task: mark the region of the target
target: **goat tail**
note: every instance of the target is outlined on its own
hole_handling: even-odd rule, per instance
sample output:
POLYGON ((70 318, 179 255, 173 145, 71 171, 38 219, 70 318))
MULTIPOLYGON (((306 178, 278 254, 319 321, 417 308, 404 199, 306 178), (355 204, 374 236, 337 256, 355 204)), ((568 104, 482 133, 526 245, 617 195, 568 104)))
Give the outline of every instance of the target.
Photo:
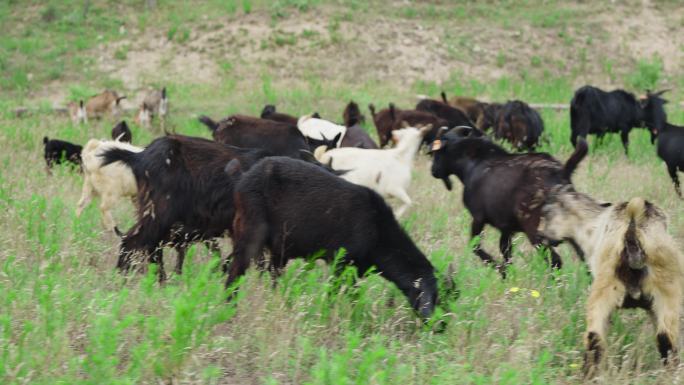
POLYGON ((323 156, 327 150, 327 146, 323 145, 318 147, 314 150, 314 158, 321 163, 323 156))
POLYGON ((49 139, 46 135, 45 137, 44 135, 43 142, 44 145, 48 143, 49 139))
POLYGON ((396 119, 396 115, 395 106, 393 103, 390 103, 389 106, 389 112, 391 120, 393 121, 396 119))
POLYGON ((644 199, 639 197, 636 197, 631 199, 628 203, 626 207, 626 212, 630 221, 634 221, 638 225, 643 219, 645 217, 646 203, 644 199))
POLYGON ((569 181, 573 173, 579 164, 586 156, 588 152, 588 146, 585 140, 580 137, 575 148, 575 150, 568 160, 566 162, 563 169, 563 176, 569 181))
POLYGON ((136 163, 139 153, 119 148, 112 148, 105 151, 99 155, 103 160, 101 167, 103 167, 107 165, 115 162, 120 161, 125 164, 135 172, 135 168, 133 167, 136 163))
POLYGON ((441 91, 441 95, 442 99, 445 104, 448 104, 448 100, 445 92, 443 91, 441 91))
POLYGON ((161 91, 161 97, 162 99, 166 99, 167 98, 166 91, 166 87, 164 86, 161 91))
POLYGON ((205 125, 213 132, 218 128, 218 123, 213 120, 207 116, 203 115, 201 115, 198 119, 199 121, 205 125))

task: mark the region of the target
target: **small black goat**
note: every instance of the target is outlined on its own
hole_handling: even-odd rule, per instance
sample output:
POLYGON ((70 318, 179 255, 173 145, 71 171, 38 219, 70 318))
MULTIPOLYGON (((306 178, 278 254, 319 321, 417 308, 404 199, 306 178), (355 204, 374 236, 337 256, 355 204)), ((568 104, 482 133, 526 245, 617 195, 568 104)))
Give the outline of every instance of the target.
POLYGON ((111 135, 113 140, 117 140, 123 142, 131 143, 132 139, 132 134, 125 120, 123 120, 118 123, 112 128, 111 135))
POLYGON ((412 307, 425 319, 431 316, 437 300, 437 282, 432 265, 397 223, 391 209, 379 195, 370 189, 350 183, 315 165, 284 157, 270 157, 259 162, 242 175, 235 189, 236 212, 232 236, 234 244, 233 260, 229 268, 228 286, 248 269, 251 260, 259 260, 264 248, 270 249, 271 267, 277 271, 291 259, 309 256, 324 250, 322 257, 331 260, 338 249, 343 248, 347 251, 343 261, 356 266, 360 276, 374 266, 383 277, 392 282, 407 296, 412 307))
POLYGON ((54 139, 49 139, 46 135, 43 139, 44 149, 44 157, 46 164, 48 175, 53 165, 57 164, 61 164, 65 162, 71 163, 79 167, 80 171, 82 146, 65 141, 54 139))
MULTIPOLYGON (((344 123, 347 128, 346 133, 339 147, 353 147, 369 149, 378 149, 377 145, 373 140, 366 132, 361 125, 365 121, 365 117, 360 111, 358 104, 353 101, 350 101, 343 112, 344 123)), ((327 147, 331 149, 335 147, 327 147)))
MULTIPOLYGON (((433 144, 432 148, 434 156, 431 175, 442 180, 450 191, 452 186, 449 176, 455 173, 464 185, 463 201, 472 216, 471 237, 479 236, 487 223, 500 230, 500 250, 504 258, 504 263, 496 267, 504 277, 511 255, 511 241, 513 233, 523 231, 533 245, 540 246, 542 242, 537 230, 545 197, 551 187, 556 185, 571 184, 570 176, 587 152, 586 142, 581 141, 572 155, 564 165, 546 153, 511 154, 482 136, 476 129, 460 128, 441 135, 433 144)), ((474 247, 474 252, 486 263, 494 263, 494 258, 481 248, 479 240, 474 247)), ((562 263, 560 256, 550 248, 553 267, 560 267, 562 263)))
POLYGON ((651 142, 654 143, 657 132, 662 130, 667 118, 663 105, 667 102, 660 97, 666 90, 654 93, 648 92, 645 98, 640 101, 636 99, 634 95, 623 90, 616 90, 607 92, 592 86, 584 86, 576 91, 571 101, 570 111, 571 129, 571 144, 576 145, 577 137, 585 138, 589 134, 596 134, 600 141, 607 132, 619 132, 626 155, 628 153, 629 133, 634 127, 644 127, 651 130, 651 142))
POLYGON ((516 150, 532 150, 536 147, 544 129, 544 124, 542 119, 538 112, 530 107, 528 104, 519 100, 509 101, 503 105, 497 116, 494 133, 496 138, 503 139, 511 143, 516 150))
POLYGON ((666 163, 668 171, 674 185, 677 195, 681 198, 681 193, 680 184, 677 172, 684 171, 684 127, 672 125, 666 122, 660 132, 657 132, 657 155, 666 163))

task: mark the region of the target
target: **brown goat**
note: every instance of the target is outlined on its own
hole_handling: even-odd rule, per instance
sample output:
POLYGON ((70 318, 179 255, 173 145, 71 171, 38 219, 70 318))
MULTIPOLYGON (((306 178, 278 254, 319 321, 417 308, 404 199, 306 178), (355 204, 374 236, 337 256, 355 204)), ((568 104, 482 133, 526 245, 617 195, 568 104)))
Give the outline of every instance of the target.
POLYGON ((377 113, 375 112, 375 108, 371 103, 369 107, 376 127, 381 149, 392 140, 392 131, 403 128, 403 121, 413 127, 432 125, 432 130, 425 135, 423 142, 430 144, 435 138, 437 133, 440 128, 449 126, 447 121, 428 112, 415 110, 404 110, 396 108, 391 102, 388 109, 384 109, 377 113))
POLYGON ((487 104, 480 101, 474 98, 459 96, 455 96, 448 100, 445 92, 443 90, 441 94, 443 102, 448 104, 453 107, 457 108, 464 112, 472 122, 477 122, 483 118, 484 113, 484 109, 487 104))
POLYGON ((126 98, 126 96, 119 96, 117 92, 107 89, 101 93, 90 98, 85 104, 85 108, 87 117, 99 119, 106 115, 115 116, 120 112, 120 103, 122 99, 126 98))
POLYGON ((541 234, 551 241, 572 240, 582 249, 594 280, 591 287, 587 305, 587 330, 584 341, 586 349, 584 371, 585 377, 590 378, 596 374, 605 351, 606 337, 610 314, 617 308, 643 308, 651 314, 656 327, 658 349, 664 363, 678 364, 679 324, 683 297, 682 292, 684 284, 684 259, 673 239, 667 234, 665 214, 653 204, 640 198, 614 205, 601 204, 585 194, 578 193, 565 186, 552 193, 542 210, 543 215, 539 228, 541 234))

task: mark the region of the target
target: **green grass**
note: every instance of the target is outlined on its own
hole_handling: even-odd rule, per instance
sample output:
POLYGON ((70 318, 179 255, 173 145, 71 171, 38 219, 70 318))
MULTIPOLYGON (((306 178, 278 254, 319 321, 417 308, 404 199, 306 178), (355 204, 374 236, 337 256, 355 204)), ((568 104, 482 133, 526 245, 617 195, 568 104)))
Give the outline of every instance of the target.
MULTIPOLYGON (((274 286, 269 275, 250 270, 242 282, 237 299, 227 302, 218 258, 199 243, 189 250, 183 276, 172 275, 165 285, 156 284, 154 267, 124 277, 114 269, 120 240, 102 229, 97 199, 77 218, 74 212, 83 177, 67 167, 56 167, 51 177, 45 174, 42 153, 43 135, 83 144, 90 138, 107 138, 115 119, 92 121, 87 125, 73 125, 67 117, 50 114, 51 103, 42 91, 46 82, 60 82, 65 101, 84 99, 107 87, 125 91, 125 80, 95 70, 93 51, 101 42, 123 48, 107 55, 124 64, 133 54, 119 30, 123 22, 131 35, 138 28, 187 47, 203 32, 242 16, 273 18, 272 34, 264 34, 268 47, 296 47, 323 39, 336 48, 353 41, 345 32, 353 18, 376 12, 380 3, 286 0, 274 1, 158 2, 158 10, 146 10, 141 1, 93 2, 84 14, 83 1, 34 3, 0 2, 0 144, 5 150, 0 155, 0 384, 145 384, 149 383, 360 384, 567 384, 580 383, 587 290, 591 282, 586 268, 565 245, 559 249, 566 265, 559 272, 549 272, 544 256, 519 235, 514 238, 514 263, 505 281, 470 252, 470 216, 462 203, 460 182, 451 193, 429 174, 430 158, 421 154, 416 161, 409 193, 415 203, 400 222, 435 267, 440 281, 442 301, 432 322, 446 321, 445 330, 421 324, 398 289, 374 273, 353 284, 354 268, 336 277, 328 265, 301 260, 291 263, 274 286), (295 15, 322 16, 319 29, 290 30, 295 15), (34 105, 39 112, 24 118, 15 118, 13 108, 34 105), (447 278, 455 283, 458 293, 446 291, 447 278)), ((341 79, 313 69, 300 76, 282 75, 279 61, 247 68, 240 61, 219 55, 213 58, 220 71, 209 83, 171 78, 154 84, 167 86, 171 108, 167 131, 209 138, 209 131, 195 119, 199 113, 218 118, 234 113, 258 115, 264 104, 276 104, 279 110, 298 116, 317 111, 325 118, 339 122, 346 101, 355 100, 367 116, 366 130, 375 132, 366 105, 412 107, 417 95, 471 95, 496 102, 514 99, 543 103, 567 103, 592 64, 559 63, 541 47, 521 61, 505 48, 492 53, 496 68, 508 70, 496 80, 484 80, 456 70, 444 81, 388 79, 341 79), (546 71, 553 64, 570 67, 561 75, 546 71)), ((669 231, 680 241, 684 239, 684 213, 645 129, 632 130, 629 157, 625 157, 618 135, 609 135, 599 148, 590 137, 591 152, 573 178, 577 189, 604 201, 620 201, 640 195, 656 203, 669 214, 669 231)), ((543 8, 537 0, 521 3, 400 3, 386 16, 398 22, 436 20, 450 23, 466 19, 497 28, 524 22, 558 36, 552 29, 564 30, 561 44, 573 46, 586 38, 573 27, 586 8, 555 2, 543 8)), ((649 318, 644 312, 622 311, 612 318, 606 367, 600 384, 675 384, 682 373, 662 371, 649 318)), ((625 86, 635 92, 667 82, 684 85, 680 74, 666 74, 661 59, 646 59, 622 70, 619 58, 605 58, 597 68, 602 76, 625 81, 625 86)), ((541 149, 564 161, 570 154, 568 111, 541 110, 546 129, 541 149)), ((131 111, 126 115, 136 144, 144 146, 162 133, 159 127, 146 130, 133 124, 131 111)), ((113 211, 119 227, 126 230, 135 223, 133 205, 123 200, 113 211)), ((496 255, 499 233, 488 228, 483 237, 484 247, 496 255)), ((668 120, 684 125, 684 112, 674 103, 669 103, 668 120)), ((452 57, 465 60, 461 55, 460 32, 452 32, 452 57)), ((222 257, 231 253, 230 241, 221 241, 222 257)), ((174 252, 166 250, 166 266, 174 264, 174 252)), ((593 52, 589 44, 583 54, 588 58, 593 52)), ((354 55, 344 59, 354 65, 354 55)))

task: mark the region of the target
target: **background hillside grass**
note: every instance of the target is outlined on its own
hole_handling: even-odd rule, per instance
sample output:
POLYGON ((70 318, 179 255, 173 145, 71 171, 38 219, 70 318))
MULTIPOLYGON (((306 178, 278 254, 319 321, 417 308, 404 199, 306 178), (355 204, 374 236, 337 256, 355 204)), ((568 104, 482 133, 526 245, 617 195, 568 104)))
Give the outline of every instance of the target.
MULTIPOLYGON (((401 222, 438 270, 442 282, 451 263, 458 296, 443 297, 436 319, 447 320, 446 330, 439 334, 421 325, 398 290, 375 274, 351 286, 351 268, 340 277, 331 276, 329 266, 300 260, 290 265, 274 287, 269 275, 249 271, 236 301, 225 303, 224 278, 217 270, 218 259, 200 245, 190 248, 183 277, 172 275, 167 285, 158 286, 153 270, 124 278, 114 270, 119 240, 102 230, 97 200, 77 219, 74 214, 83 176, 58 166, 50 177, 45 174, 42 153, 42 136, 84 143, 91 138, 108 138, 113 121, 92 122, 86 126, 73 125, 68 118, 47 113, 51 104, 40 95, 45 82, 58 82, 73 100, 108 86, 121 87, 121 82, 86 65, 87 71, 73 71, 73 66, 93 60, 89 53, 99 40, 127 40, 120 30, 122 20, 138 28, 160 29, 177 41, 204 15, 240 17, 247 13, 266 12, 274 22, 293 15, 332 11, 331 20, 346 9, 373 12, 379 8, 377 3, 303 1, 162 3, 156 11, 145 11, 142 2, 93 2, 83 19, 83 2, 0 3, 2 90, 0 105, 0 244, 0 382, 42 384, 234 383, 265 384, 522 384, 567 384, 580 382, 586 294, 590 279, 585 267, 566 246, 560 248, 566 266, 552 273, 541 255, 520 234, 514 238, 514 263, 505 282, 469 251, 470 216, 461 204, 460 182, 451 193, 429 174, 430 159, 422 153, 417 160, 410 194, 415 203, 401 222), (17 119, 11 110, 27 103, 44 111, 17 119), (56 16, 40 28, 29 28, 28 22, 49 16, 51 6, 56 16)), ((265 103, 276 103, 281 110, 299 115, 317 110, 326 118, 339 122, 345 103, 352 98, 364 108, 370 102, 380 107, 391 101, 407 108, 415 103, 415 94, 483 95, 492 100, 516 99, 555 103, 569 100, 578 79, 572 75, 510 74, 496 81, 480 81, 455 73, 445 82, 418 81, 407 87, 373 79, 348 84, 314 75, 295 79, 279 79, 265 71, 245 79, 225 74, 211 83, 165 81, 171 101, 170 131, 209 138, 209 131, 195 120, 201 112, 218 118, 231 113, 257 114, 265 103)), ((629 157, 624 156, 619 138, 613 134, 583 162, 574 178, 577 188, 607 202, 642 196, 662 206, 670 217, 670 231, 680 242, 684 236, 681 204, 645 130, 632 131, 629 157)), ((680 382, 681 371, 664 372, 659 364, 653 329, 645 312, 624 311, 613 317, 609 336, 608 365, 600 384, 655 384, 680 382)), ((496 24, 520 18, 546 29, 573 22, 573 13, 558 3, 542 8, 532 0, 519 10, 509 4, 455 5, 445 17, 442 4, 410 4, 400 7, 391 18, 424 19, 475 15, 496 24)), ((657 59, 645 58, 619 75, 632 90, 681 81, 677 74, 665 74, 657 59)), ((548 143, 541 147, 563 161, 570 155, 568 111, 542 110, 548 143)), ((134 224, 132 204, 124 202, 113 212, 122 229, 134 224)), ((133 126, 134 144, 145 145, 162 133, 133 126)), ((498 232, 488 228, 484 237, 486 250, 498 250, 498 232)), ((668 107, 670 122, 684 123, 682 109, 673 102, 668 107)), ((230 242, 222 241, 222 256, 230 254, 230 242)), ((174 264, 173 251, 167 250, 166 265, 174 264)), ((367 112, 367 130, 374 129, 367 112)))

